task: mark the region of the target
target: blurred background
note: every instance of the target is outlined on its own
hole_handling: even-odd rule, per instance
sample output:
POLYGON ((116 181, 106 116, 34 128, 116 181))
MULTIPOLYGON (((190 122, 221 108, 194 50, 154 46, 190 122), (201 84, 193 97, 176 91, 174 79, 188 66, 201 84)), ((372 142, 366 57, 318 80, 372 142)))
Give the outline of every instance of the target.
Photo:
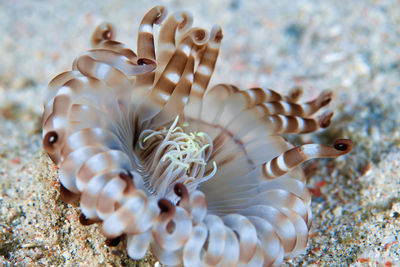
POLYGON ((80 265, 85 266, 102 265, 151 266, 157 263, 150 256, 140 263, 128 259, 123 247, 107 248, 96 226, 84 227, 78 223, 78 209, 59 201, 56 172, 41 148, 41 115, 43 107, 42 99, 48 83, 55 75, 70 69, 74 58, 90 47, 90 35, 97 25, 104 21, 112 22, 117 28, 117 40, 136 50, 137 28, 144 13, 155 5, 165 5, 170 13, 184 9, 194 15, 194 25, 210 29, 214 23, 221 25, 224 35, 218 62, 211 84, 222 82, 231 83, 243 88, 259 86, 285 93, 297 86, 304 89, 302 100, 307 101, 315 97, 324 89, 331 89, 336 95, 329 108, 335 112, 331 127, 317 133, 299 137, 287 136, 293 143, 315 142, 329 144, 337 138, 351 138, 355 144, 353 153, 335 160, 323 160, 313 165, 319 168, 307 183, 313 195, 313 221, 308 248, 305 254, 287 262, 286 266, 308 265, 400 266, 400 169, 399 94, 400 88, 400 3, 394 0, 314 1, 310 0, 254 1, 235 0, 205 1, 186 0, 154 1, 100 1, 0 0, 0 233, 0 266, 24 265, 80 265))

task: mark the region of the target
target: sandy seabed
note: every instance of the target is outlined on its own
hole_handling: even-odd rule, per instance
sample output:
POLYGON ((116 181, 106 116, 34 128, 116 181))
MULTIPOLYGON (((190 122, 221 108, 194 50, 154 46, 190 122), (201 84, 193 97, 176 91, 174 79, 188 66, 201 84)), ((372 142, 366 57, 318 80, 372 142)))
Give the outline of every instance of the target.
POLYGON ((122 244, 114 248, 107 247, 96 225, 85 227, 78 223, 79 207, 64 204, 59 198, 57 172, 41 147, 41 126, 42 100, 48 81, 62 71, 69 70, 73 60, 79 53, 88 49, 91 32, 100 22, 109 21, 117 26, 119 39, 135 48, 137 28, 141 18, 148 9, 157 4, 165 5, 171 12, 184 9, 193 13, 196 25, 207 28, 220 23, 225 35, 212 84, 223 82, 237 84, 241 89, 256 86, 274 89, 284 94, 296 85, 304 89, 303 99, 310 99, 326 88, 332 89, 336 95, 330 107, 335 113, 331 127, 326 130, 292 139, 294 143, 314 142, 330 144, 336 138, 351 138, 356 145, 349 155, 333 160, 318 160, 319 171, 308 182, 313 195, 313 224, 306 253, 286 262, 284 266, 400 266, 400 133, 399 98, 400 84, 400 2, 392 0, 316 1, 242 1, 238 0, 206 1, 27 1, 0 1, 0 233, 0 266, 27 266, 31 265, 56 266, 96 266, 152 266, 157 263, 150 255, 138 263, 128 258, 122 244))

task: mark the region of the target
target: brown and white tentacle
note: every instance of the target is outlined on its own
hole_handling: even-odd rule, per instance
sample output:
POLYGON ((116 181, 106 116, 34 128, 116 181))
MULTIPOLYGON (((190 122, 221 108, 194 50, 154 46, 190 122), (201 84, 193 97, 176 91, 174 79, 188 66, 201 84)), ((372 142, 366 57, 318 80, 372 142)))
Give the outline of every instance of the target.
MULTIPOLYGON (((140 24, 139 29, 137 47, 137 54, 140 62, 146 61, 155 62, 156 60, 155 48, 153 32, 153 26, 162 22, 166 16, 166 11, 165 7, 160 6, 156 6, 147 12, 143 18, 140 24)), ((155 75, 153 71, 149 73, 140 75, 137 79, 137 86, 149 88, 153 84, 155 75)))
POLYGON ((287 151, 271 160, 265 163, 263 167, 263 172, 265 179, 273 179, 281 176, 288 172, 302 163, 308 160, 315 158, 322 158, 337 157, 346 154, 352 150, 352 141, 345 139, 339 139, 335 141, 332 147, 330 146, 315 144, 310 144, 299 146, 287 151))

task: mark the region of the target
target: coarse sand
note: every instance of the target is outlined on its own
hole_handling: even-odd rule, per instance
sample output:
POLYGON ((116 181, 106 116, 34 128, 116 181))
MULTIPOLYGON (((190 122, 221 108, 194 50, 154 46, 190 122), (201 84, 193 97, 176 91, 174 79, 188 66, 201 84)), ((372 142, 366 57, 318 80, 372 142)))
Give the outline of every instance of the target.
POLYGON ((394 0, 314 1, 310 0, 254 1, 235 0, 203 1, 188 0, 184 1, 53 1, 5 0, 0 2, 0 251, 0 266, 151 266, 159 264, 150 255, 138 263, 127 257, 123 243, 116 247, 107 247, 97 225, 81 226, 78 220, 80 208, 63 203, 59 198, 57 171, 41 147, 41 115, 43 108, 43 97, 47 84, 56 74, 70 69, 73 59, 88 48, 91 33, 98 24, 104 21, 112 22, 118 29, 118 39, 135 49, 137 28, 141 18, 148 9, 157 4, 165 5, 171 12, 184 9, 193 13, 196 25, 210 29, 213 24, 221 24, 224 34, 221 50, 212 84, 223 82, 235 84, 242 88, 257 86, 274 89, 284 94, 297 85, 304 89, 303 100, 314 98, 323 90, 329 88, 336 94, 330 106, 335 113, 331 127, 314 134, 287 137, 295 144, 310 142, 331 144, 336 138, 351 138, 355 145, 352 153, 334 160, 319 160, 314 163, 319 168, 307 183, 313 195, 313 220, 308 247, 304 254, 285 262, 286 266, 400 266, 400 133, 399 98, 400 84, 400 2, 394 0))

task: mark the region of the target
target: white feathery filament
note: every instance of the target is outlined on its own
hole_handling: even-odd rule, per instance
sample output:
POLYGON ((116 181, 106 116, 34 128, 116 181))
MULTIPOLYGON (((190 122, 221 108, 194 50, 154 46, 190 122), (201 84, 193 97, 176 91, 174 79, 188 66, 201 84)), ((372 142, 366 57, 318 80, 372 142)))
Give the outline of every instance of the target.
POLYGON ((186 133, 183 129, 184 125, 178 126, 179 116, 177 116, 168 129, 165 127, 159 130, 148 129, 143 131, 139 137, 138 147, 139 165, 141 172, 144 177, 144 183, 148 191, 160 197, 165 197, 174 202, 176 196, 173 191, 173 188, 176 183, 181 183, 185 184, 189 192, 193 192, 199 184, 208 180, 214 176, 217 171, 217 167, 214 161, 212 169, 207 170, 207 164, 213 149, 212 140, 205 132, 192 132, 186 133))

